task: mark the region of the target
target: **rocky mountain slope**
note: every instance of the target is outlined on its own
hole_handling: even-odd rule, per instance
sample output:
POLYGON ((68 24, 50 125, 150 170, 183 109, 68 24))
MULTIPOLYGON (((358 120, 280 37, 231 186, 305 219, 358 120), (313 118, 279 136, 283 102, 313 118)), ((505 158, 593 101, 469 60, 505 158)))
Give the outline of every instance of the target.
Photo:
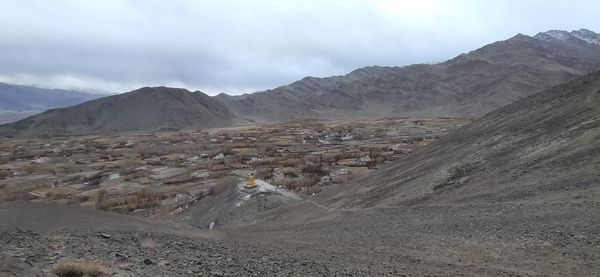
POLYGON ((192 92, 182 89, 159 87, 155 88, 143 88, 127 93, 105 97, 67 108, 54 109, 13 123, 0 126, 0 134, 7 136, 19 136, 48 134, 50 135, 81 134, 144 130, 175 129, 187 127, 212 127, 232 124, 232 116, 223 104, 201 92, 192 92))
POLYGON ((600 197, 600 176, 598 172, 600 165, 600 70, 593 73, 526 98, 492 112, 472 124, 456 130, 447 136, 408 157, 404 160, 387 167, 349 187, 330 199, 330 205, 346 208, 421 204, 496 203, 506 202, 517 203, 531 203, 549 201, 597 201, 600 197))
POLYGON ((283 120, 312 117, 327 118, 404 115, 445 116, 468 116, 477 117, 521 98, 588 72, 600 67, 600 35, 588 30, 582 29, 571 33, 563 31, 550 31, 531 37, 520 34, 507 40, 493 43, 440 64, 420 64, 402 67, 367 67, 356 70, 346 75, 323 78, 308 77, 289 85, 266 91, 239 96, 217 96, 239 117, 251 120, 283 120))

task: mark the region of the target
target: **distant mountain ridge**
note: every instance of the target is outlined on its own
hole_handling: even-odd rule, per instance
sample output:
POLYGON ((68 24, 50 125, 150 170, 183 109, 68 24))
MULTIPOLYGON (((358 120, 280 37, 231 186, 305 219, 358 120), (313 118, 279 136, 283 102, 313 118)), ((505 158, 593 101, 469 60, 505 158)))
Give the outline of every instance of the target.
POLYGON ((8 84, 0 82, 0 124, 13 122, 24 118, 50 109, 71 106, 101 97, 106 96, 101 94, 94 94, 68 90, 52 89, 44 89, 31 86, 16 85, 8 84))
POLYGON ((54 89, 44 89, 31 86, 13 85, 0 82, 0 112, 41 112, 50 109, 70 106, 78 104, 101 97, 106 95, 86 93, 77 91, 54 89))
POLYGON ((311 117, 326 118, 408 115, 433 116, 466 116, 479 117, 496 108, 503 106, 523 97, 589 72, 600 66, 600 35, 586 29, 570 32, 563 31, 550 31, 531 37, 520 34, 507 40, 493 43, 439 64, 419 64, 402 67, 383 67, 375 66, 358 69, 346 75, 323 78, 307 77, 291 84, 262 92, 238 96, 218 96, 238 117, 252 121, 288 120, 311 117))
POLYGON ((306 77, 291 84, 270 90, 237 96, 221 95, 210 97, 202 93, 163 87, 142 89, 93 101, 74 107, 49 111, 11 124, 0 126, 0 135, 10 136, 46 134, 73 134, 149 130, 168 128, 220 127, 249 122, 285 121, 310 118, 329 119, 396 116, 453 117, 478 117, 527 96, 585 74, 600 67, 600 34, 584 29, 571 32, 551 30, 532 37, 520 34, 506 40, 495 42, 478 49, 438 64, 418 64, 401 67, 387 67, 373 66, 357 69, 345 75, 324 78, 306 77), (132 106, 117 103, 122 100, 132 106))
POLYGON ((222 103, 201 92, 191 92, 184 89, 161 87, 146 87, 127 93, 105 97, 71 107, 55 109, 9 124, 0 126, 0 133, 10 135, 38 135, 89 134, 128 131, 155 130, 169 130, 190 127, 198 128, 223 126, 232 124, 232 116, 222 103))

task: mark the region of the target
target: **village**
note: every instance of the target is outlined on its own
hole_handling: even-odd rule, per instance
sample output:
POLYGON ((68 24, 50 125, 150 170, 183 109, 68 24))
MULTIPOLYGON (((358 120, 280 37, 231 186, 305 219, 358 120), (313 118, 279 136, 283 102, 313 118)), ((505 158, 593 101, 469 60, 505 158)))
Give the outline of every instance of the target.
POLYGON ((330 186, 340 186, 394 160, 401 159, 423 145, 429 144, 453 129, 468 123, 466 119, 442 118, 432 119, 385 118, 359 121, 332 121, 314 120, 298 122, 260 124, 230 128, 144 133, 137 133, 60 137, 40 139, 7 139, 0 141, 0 188, 2 200, 48 201, 85 206, 122 213, 145 216, 160 212, 176 213, 208 195, 217 194, 242 183, 250 176, 269 186, 308 197, 319 193, 330 186))

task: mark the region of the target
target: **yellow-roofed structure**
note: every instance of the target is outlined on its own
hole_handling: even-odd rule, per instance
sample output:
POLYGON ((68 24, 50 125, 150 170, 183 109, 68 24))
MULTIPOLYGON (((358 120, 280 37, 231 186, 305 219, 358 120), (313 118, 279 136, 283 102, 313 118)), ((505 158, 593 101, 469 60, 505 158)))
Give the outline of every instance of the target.
POLYGON ((247 190, 254 190, 256 188, 256 184, 255 179, 253 175, 253 174, 248 175, 248 176, 244 185, 244 188, 247 190))

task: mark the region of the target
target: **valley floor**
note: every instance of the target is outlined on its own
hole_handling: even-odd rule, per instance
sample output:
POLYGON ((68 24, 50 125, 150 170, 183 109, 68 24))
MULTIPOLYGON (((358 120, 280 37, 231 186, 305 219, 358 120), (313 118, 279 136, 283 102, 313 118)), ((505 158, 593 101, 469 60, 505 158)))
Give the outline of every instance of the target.
MULTIPOLYGON (((550 148, 536 142, 528 144, 508 138, 503 145, 531 145, 525 150, 490 148, 486 142, 495 138, 463 129, 457 134, 480 139, 474 143, 455 135, 443 143, 432 144, 414 156, 404 148, 416 149, 434 139, 432 130, 444 135, 447 126, 459 127, 454 120, 425 122, 402 119, 388 119, 377 124, 365 125, 351 139, 322 144, 315 134, 313 148, 298 157, 290 172, 307 173, 307 159, 330 155, 336 146, 345 151, 355 148, 351 143, 364 142, 374 148, 400 146, 403 151, 389 156, 400 161, 386 165, 384 160, 369 170, 385 177, 358 179, 351 182, 319 186, 320 193, 306 194, 303 199, 268 209, 252 206, 258 212, 242 221, 220 221, 193 215, 205 215, 236 203, 225 192, 206 185, 214 177, 216 164, 224 167, 221 171, 233 174, 239 170, 209 155, 205 158, 186 157, 190 146, 197 147, 195 155, 224 146, 239 150, 229 156, 255 157, 242 152, 260 148, 257 142, 235 142, 237 136, 223 130, 223 142, 208 130, 198 134, 197 141, 187 143, 184 135, 170 134, 131 143, 120 138, 82 140, 81 154, 68 151, 61 145, 80 144, 80 138, 47 146, 40 141, 5 141, 6 158, 12 167, 7 166, 0 188, 13 193, 15 201, 0 201, 0 276, 51 276, 52 267, 63 261, 94 261, 102 265, 110 276, 595 276, 600 272, 600 200, 598 196, 596 130, 587 125, 585 136, 570 135, 573 140, 563 148, 550 148), (128 189, 144 190, 166 188, 175 190, 210 188, 211 193, 187 202, 171 212, 168 198, 153 197, 157 209, 163 205, 166 212, 143 215, 139 206, 127 207, 135 216, 94 209, 107 200, 90 192, 117 188, 117 192, 127 196, 128 189), (463 173, 463 184, 445 189, 411 190, 410 180, 427 185, 448 179, 447 165, 438 165, 435 161, 453 163, 451 156, 469 157, 470 151, 488 160, 487 167, 463 173), (143 146, 155 145, 162 141, 169 141, 163 154, 141 159, 144 147, 132 147, 137 143, 143 146), (490 197, 490 190, 476 190, 483 185, 488 189, 507 184, 499 197, 490 197), (423 190, 428 197, 411 197, 409 201, 382 201, 388 198, 401 199, 407 193, 423 196, 423 190), (415 179, 421 172, 436 175, 432 180, 415 179), (207 229, 207 222, 216 222, 216 229, 210 230, 192 227, 187 223, 207 229), (426 141, 412 141, 416 135, 432 137, 426 141), (171 157, 170 150, 180 150, 183 157, 171 157), (450 196, 457 191, 465 192, 458 201, 450 196), (562 151, 577 143, 578 152, 562 151), (447 147, 450 143, 462 145, 469 150, 447 147), (119 168, 132 168, 112 178, 119 168), (510 160, 517 160, 512 167, 501 167, 510 160), (82 171, 74 176, 67 165, 82 171), (368 134, 374 130, 382 138, 372 138, 368 134), (508 159, 504 153, 523 155, 508 159), (386 126, 391 122, 399 123, 399 128, 386 126), (139 180, 139 186, 131 186, 131 180, 139 180), (554 158, 549 162, 535 155, 554 158), (99 172, 85 176, 92 168, 99 172), (366 195, 368 201, 354 201, 366 195), (103 147, 111 156, 101 155, 103 147), (207 178, 194 173, 210 173, 207 178), (412 140, 402 138, 407 132, 412 140), (101 182, 92 185, 90 178, 101 182), (402 188, 394 183, 403 180, 402 188), (494 181, 504 178, 500 185, 494 181)), ((304 149, 303 135, 296 135, 306 126, 300 124, 275 126, 272 133, 265 127, 252 136, 240 136, 243 141, 264 137, 282 141, 280 147, 268 151, 275 159, 268 166, 290 160, 291 144, 304 149)), ((339 157, 328 165, 338 166, 346 160, 339 157)), ((254 163, 246 163, 235 162, 249 171, 254 163)), ((320 123, 306 130, 319 134, 320 123)), ((589 122, 587 114, 579 113, 581 122, 589 122)), ((364 153, 357 153, 352 162, 358 162, 364 153)), ((543 136, 539 141, 553 142, 543 136)), ((517 132, 515 137, 528 137, 517 132)), ((589 112, 595 119, 598 113, 589 112)))

